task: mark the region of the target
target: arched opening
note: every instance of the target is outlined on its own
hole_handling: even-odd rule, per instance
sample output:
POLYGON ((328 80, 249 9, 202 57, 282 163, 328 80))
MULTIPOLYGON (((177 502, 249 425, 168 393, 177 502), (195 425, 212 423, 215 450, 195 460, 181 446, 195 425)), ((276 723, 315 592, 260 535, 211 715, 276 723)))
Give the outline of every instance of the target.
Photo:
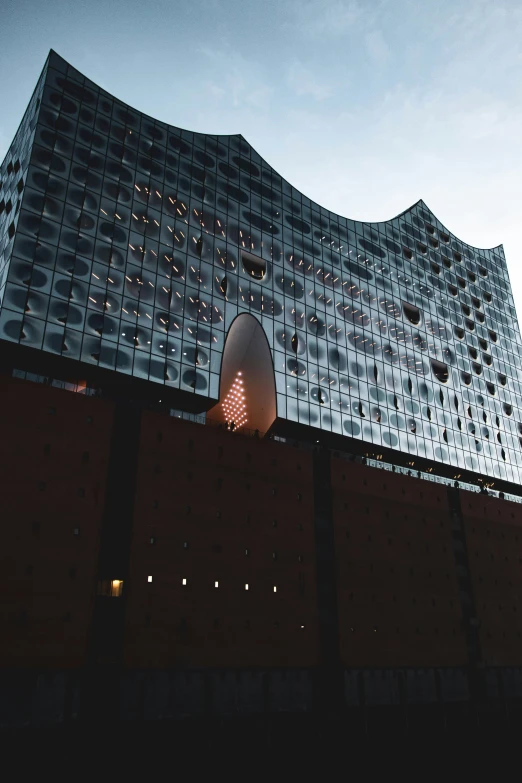
POLYGON ((263 328, 254 316, 244 313, 236 317, 229 329, 225 344, 221 367, 219 402, 207 413, 208 419, 226 425, 228 429, 257 431, 261 434, 268 432, 276 417, 277 412, 274 370, 270 348, 263 328))

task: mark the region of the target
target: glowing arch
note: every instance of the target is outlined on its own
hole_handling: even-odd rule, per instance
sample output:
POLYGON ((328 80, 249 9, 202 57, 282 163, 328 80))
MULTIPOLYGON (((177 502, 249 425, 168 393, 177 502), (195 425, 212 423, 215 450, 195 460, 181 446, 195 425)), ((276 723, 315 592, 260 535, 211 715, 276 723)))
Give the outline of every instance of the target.
POLYGON ((245 428, 265 433, 270 429, 277 415, 276 389, 273 363, 270 348, 264 331, 258 320, 250 314, 244 313, 237 316, 229 328, 222 359, 220 381, 220 402, 208 412, 208 418, 221 423, 227 423, 227 400, 238 378, 241 378, 245 397, 246 419, 245 428))

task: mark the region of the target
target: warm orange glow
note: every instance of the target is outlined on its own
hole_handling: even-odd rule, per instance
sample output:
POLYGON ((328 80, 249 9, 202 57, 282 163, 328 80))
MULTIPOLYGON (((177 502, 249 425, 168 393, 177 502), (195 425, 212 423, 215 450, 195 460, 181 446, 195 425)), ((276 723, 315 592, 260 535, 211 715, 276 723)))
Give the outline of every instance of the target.
POLYGON ((123 580, 113 579, 111 582, 111 597, 120 597, 122 593, 123 587, 123 580))
POLYGON ((247 420, 246 399, 244 384, 242 377, 242 373, 238 372, 232 385, 222 404, 228 429, 235 431, 246 424, 247 420))

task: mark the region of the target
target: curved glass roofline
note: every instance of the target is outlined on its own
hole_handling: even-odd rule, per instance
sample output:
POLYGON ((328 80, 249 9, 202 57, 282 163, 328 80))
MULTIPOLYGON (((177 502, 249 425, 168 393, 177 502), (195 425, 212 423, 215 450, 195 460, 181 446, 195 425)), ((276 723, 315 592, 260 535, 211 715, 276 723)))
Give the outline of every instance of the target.
MULTIPOLYGON (((299 190, 276 170, 254 147, 241 133, 229 134, 203 133, 172 125, 145 113, 126 103, 91 80, 78 70, 78 73, 112 98, 131 110, 135 111, 151 120, 183 133, 189 133, 195 136, 223 139, 236 138, 241 140, 250 149, 263 165, 279 177, 297 194, 308 201, 322 212, 328 214, 337 221, 345 221, 360 225, 375 226, 389 224, 395 220, 413 211, 416 207, 421 206, 431 215, 438 229, 448 234, 450 238, 459 244, 468 248, 473 251, 484 251, 488 252, 499 251, 503 254, 503 243, 486 249, 465 242, 450 231, 434 214, 424 201, 420 199, 395 216, 381 221, 365 221, 353 219, 339 214, 322 206, 299 190)), ((51 49, 48 58, 53 54, 61 59, 71 67, 70 63, 59 55, 55 50, 51 49)))

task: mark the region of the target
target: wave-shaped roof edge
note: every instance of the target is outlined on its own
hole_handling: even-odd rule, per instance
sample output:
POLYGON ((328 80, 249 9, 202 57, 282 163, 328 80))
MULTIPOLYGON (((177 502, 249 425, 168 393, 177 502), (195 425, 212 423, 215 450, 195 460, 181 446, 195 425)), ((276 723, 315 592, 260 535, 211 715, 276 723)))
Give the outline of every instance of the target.
POLYGON ((277 171, 255 148, 241 133, 229 134, 203 133, 172 125, 157 118, 147 114, 126 103, 113 94, 94 82, 73 66, 64 58, 51 48, 43 69, 42 74, 53 56, 58 58, 69 67, 99 89, 106 93, 113 99, 153 121, 164 124, 170 128, 183 132, 205 137, 209 136, 223 138, 240 138, 255 154, 263 163, 267 167, 288 184, 298 194, 317 206, 321 210, 328 213, 336 218, 364 225, 375 226, 386 224, 423 206, 442 230, 457 242, 471 250, 487 252, 501 251, 503 259, 505 259, 503 243, 488 248, 480 247, 470 244, 461 239, 448 229, 437 217, 427 204, 421 198, 398 214, 390 218, 381 221, 357 220, 342 215, 324 207, 309 197, 297 188, 277 171))

